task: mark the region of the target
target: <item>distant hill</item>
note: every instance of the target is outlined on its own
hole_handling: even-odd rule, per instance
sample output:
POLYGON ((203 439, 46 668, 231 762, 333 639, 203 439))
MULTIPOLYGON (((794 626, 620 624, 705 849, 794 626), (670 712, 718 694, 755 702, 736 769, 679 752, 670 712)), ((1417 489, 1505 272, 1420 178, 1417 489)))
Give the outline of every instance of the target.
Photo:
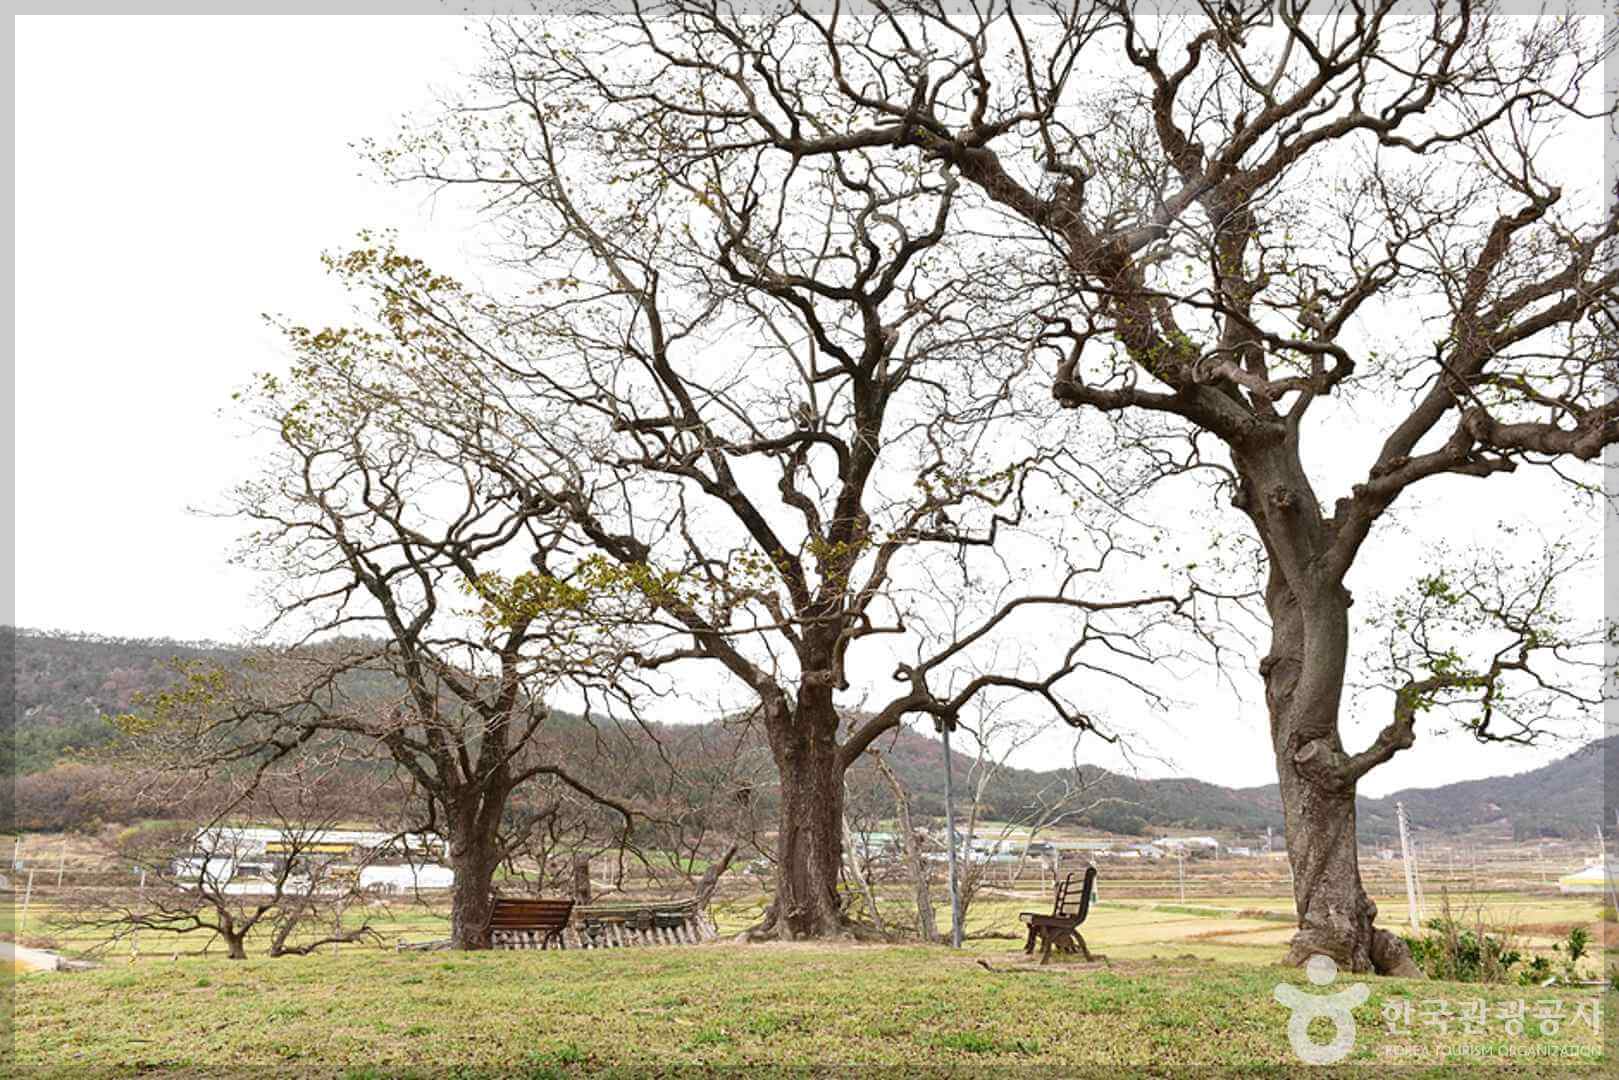
POLYGON ((1359 823, 1361 835, 1396 835, 1395 802, 1403 803, 1410 821, 1417 827, 1446 832, 1494 829, 1524 840, 1539 837, 1590 837, 1597 826, 1612 827, 1614 810, 1604 807, 1604 792, 1610 800, 1619 792, 1619 735, 1590 743, 1568 756, 1540 768, 1518 774, 1455 783, 1435 788, 1402 790, 1380 800, 1360 800, 1359 823))
POLYGON ((174 658, 223 660, 240 652, 216 643, 179 642, 167 639, 129 639, 41 632, 0 627, 0 649, 14 658, 6 675, 14 681, 5 700, 15 713, 6 717, 7 725, 15 724, 14 756, 16 773, 31 773, 47 768, 70 750, 94 747, 109 740, 115 731, 106 718, 129 711, 137 693, 161 690, 174 680, 168 664, 174 658))
MULTIPOLYGON (((134 640, 0 628, 0 645, 14 648, 15 662, 5 674, 14 680, 14 709, 3 720, 15 724, 15 772, 30 773, 47 769, 71 750, 99 746, 114 735, 107 717, 130 710, 137 694, 162 689, 172 678, 167 662, 174 657, 224 660, 241 654, 227 645, 159 639, 134 640)), ((1402 801, 1412 822, 1421 829, 1454 833, 1491 829, 1523 838, 1587 836, 1603 817, 1603 791, 1619 792, 1619 741, 1619 737, 1589 746, 1549 765, 1520 774, 1399 792, 1384 798, 1359 800, 1359 830, 1365 840, 1395 836, 1394 803, 1402 801)), ((1268 826, 1281 835, 1282 813, 1276 785, 1234 790, 1191 778, 1141 779, 1097 770, 1086 798, 1108 800, 1069 824, 1125 835, 1159 834, 1166 831, 1262 834, 1268 826)), ((938 740, 907 730, 879 740, 879 746, 912 795, 915 812, 933 817, 943 814, 943 774, 938 740)), ((1007 768, 987 794, 983 814, 994 819, 1015 816, 1054 778, 1051 772, 1007 768)), ((955 755, 956 776, 964 782, 972 761, 960 752, 955 755)))
MULTIPOLYGON (((1489 832, 1521 840, 1538 838, 1589 838, 1600 822, 1611 828, 1614 816, 1613 799, 1619 795, 1619 736, 1592 742, 1547 765, 1525 772, 1426 788, 1403 789, 1380 799, 1357 799, 1357 826, 1362 840, 1391 839, 1398 835, 1396 803, 1404 803, 1408 819, 1415 828, 1450 834, 1489 832)), ((1279 807, 1279 793, 1276 784, 1236 792, 1279 807)))
MULTIPOLYGON (((1518 839, 1588 837, 1599 822, 1613 823, 1613 808, 1603 809, 1604 792, 1619 793, 1619 740, 1618 736, 1588 744, 1560 760, 1530 771, 1426 789, 1406 789, 1378 799, 1358 799, 1357 825, 1362 839, 1375 840, 1397 837, 1395 803, 1402 802, 1414 828, 1453 834, 1491 831, 1518 839)), ((1237 790, 1187 778, 1143 780, 1096 769, 1097 782, 1088 798, 1108 797, 1118 799, 1074 820, 1076 824, 1127 835, 1172 831, 1263 833, 1268 825, 1281 835, 1282 817, 1279 790, 1275 784, 1237 790)), ((942 814, 943 782, 938 741, 909 732, 902 734, 889 757, 925 812, 942 814)), ((989 813, 1005 817, 1031 802, 1034 792, 1051 779, 1050 773, 1009 768, 990 796, 989 813)), ((957 777, 964 776, 971 760, 957 754, 957 777)))
MULTIPOLYGON (((1280 799, 1274 788, 1232 789, 1190 778, 1145 780, 1088 767, 1084 771, 1089 787, 1082 801, 1107 800, 1095 809, 1066 821, 1070 824, 1125 835, 1159 834, 1165 831, 1221 831, 1262 834, 1269 825, 1280 837, 1282 822, 1280 799)), ((880 748, 912 794, 916 810, 935 816, 943 814, 944 786, 940 741, 908 730, 879 740, 880 748)), ((1054 772, 1012 768, 1004 769, 986 795, 986 805, 981 812, 990 818, 1010 819, 1035 803, 1038 792, 1053 782, 1054 772)), ((958 786, 966 779, 973 759, 957 751, 953 756, 958 786)))

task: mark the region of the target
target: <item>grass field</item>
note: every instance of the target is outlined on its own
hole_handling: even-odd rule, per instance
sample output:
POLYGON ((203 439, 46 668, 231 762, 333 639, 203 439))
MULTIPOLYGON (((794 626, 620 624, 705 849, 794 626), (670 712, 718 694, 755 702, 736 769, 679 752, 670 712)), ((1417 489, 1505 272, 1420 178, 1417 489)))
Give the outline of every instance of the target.
MULTIPOLYGON (((960 955, 939 947, 863 945, 734 945, 557 953, 452 954, 353 945, 315 957, 227 961, 218 953, 172 958, 176 940, 146 935, 136 960, 126 944, 103 952, 99 971, 17 976, 14 1075, 36 1077, 122 1076, 147 1072, 183 1076, 387 1077, 732 1076, 1074 1076, 1293 1075, 1303 1069, 1286 1040, 1288 1012, 1272 998, 1278 981, 1309 988, 1299 972, 1274 966, 1292 932, 1282 900, 1241 896, 1216 902, 1130 899, 1099 902, 1085 925, 1087 941, 1106 963, 1031 965, 1007 937, 977 937, 960 955)), ((1369 979, 1371 998, 1354 1011, 1359 1034, 1354 1054, 1336 1072, 1385 1076, 1610 1075, 1613 1067, 1595 1027, 1573 1021, 1595 990, 1495 987, 1369 979), (1526 1002, 1524 1031, 1512 1034, 1499 1019, 1474 1033, 1422 1023, 1421 1002, 1444 1001, 1455 1013, 1477 998, 1493 1011, 1526 1002), (1556 1001, 1565 1018, 1558 1032, 1540 1031, 1533 1010, 1556 1001), (1385 1030, 1384 1011, 1409 1001, 1415 1018, 1393 1034, 1385 1030)), ((1494 919, 1548 925, 1595 918, 1593 903, 1566 898, 1470 897, 1494 919)), ((443 937, 443 917, 409 906, 374 911, 385 943, 443 937)), ((1033 897, 982 897, 967 920, 968 932, 1012 934, 1033 897)), ((93 941, 52 925, 49 904, 39 905, 23 938, 52 935, 64 952, 83 954, 93 941)), ((754 918, 763 900, 741 899, 715 908, 722 932, 738 930, 754 918)), ((1611 996, 1602 1031, 1614 1032, 1611 996)))
MULTIPOLYGON (((98 949, 98 935, 59 923, 50 888, 36 893, 24 927, 15 909, 0 909, 0 929, 21 941, 100 961, 98 971, 16 975, 13 1075, 28 1077, 117 1077, 146 1073, 190 1077, 473 1078, 595 1076, 960 1076, 964 1077, 1295 1076, 1306 1070, 1287 1042, 1288 1011, 1272 995, 1280 981, 1323 994, 1357 982, 1346 974, 1325 991, 1308 986, 1300 972, 1275 966, 1294 930, 1286 878, 1273 866, 1268 877, 1191 878, 1185 900, 1151 880, 1106 876, 1083 932, 1101 963, 1034 966, 1022 956, 1018 912, 1049 906, 1049 884, 1013 894, 986 888, 968 914, 964 952, 910 945, 735 945, 577 952, 395 952, 395 941, 423 942, 448 936, 447 911, 404 902, 355 905, 344 920, 372 919, 380 944, 346 945, 313 957, 268 959, 251 939, 249 961, 227 962, 217 942, 154 934, 98 949)), ((1613 997, 1597 1028, 1573 1018, 1593 1015, 1596 989, 1498 987, 1366 978, 1370 999, 1354 1010, 1359 1035, 1351 1058, 1327 1074, 1378 1076, 1601 1076, 1615 1073, 1613 997), (1477 1030, 1423 1023, 1423 1003, 1445 1003, 1455 1015, 1481 999, 1489 1020, 1477 1030), (1557 1030, 1543 1030, 1534 1010, 1556 1006, 1565 1018, 1557 1030), (1500 1013, 1521 1001, 1526 1007, 1522 1030, 1510 1029, 1500 1013), (1384 1019, 1409 1003, 1413 1019, 1389 1032, 1384 1019)), ((1576 923, 1605 940, 1596 898, 1560 896, 1519 875, 1503 890, 1450 888, 1457 915, 1512 929, 1518 947, 1544 953, 1576 923)), ((766 898, 743 894, 714 904, 721 935, 731 936, 758 919, 766 898)), ((1404 893, 1376 895, 1384 927, 1406 930, 1404 893)), ((892 887, 883 892, 884 915, 900 925, 910 922, 908 890, 892 887)), ((1594 977, 1619 953, 1595 951, 1582 973, 1594 977)), ((941 886, 935 893, 941 924, 949 917, 941 886)), ((1331 1029, 1319 1020, 1314 1037, 1324 1042, 1331 1029)))
MULTIPOLYGON (((118 963, 94 972, 21 976, 16 986, 17 1077, 109 1077, 148 1072, 197 1077, 482 1077, 791 1075, 796 1076, 1089 1076, 1292 1075, 1302 1069, 1285 1037, 1288 1012, 1271 997, 1279 980, 1307 987, 1298 971, 1195 960, 1115 960, 1108 965, 1031 967, 1005 942, 961 957, 940 948, 890 946, 736 945, 588 952, 449 954, 351 950, 337 957, 118 963)), ((1383 1009, 1405 1000, 1482 998, 1496 1008, 1521 998, 1558 1001, 1569 1018, 1592 993, 1373 980, 1370 999, 1355 1012, 1360 1039, 1342 1071, 1367 1075, 1605 1075, 1611 1068, 1590 1025, 1571 1023, 1549 1037, 1530 1020, 1523 1035, 1509 1036, 1498 1022, 1478 1037, 1414 1024, 1404 1033, 1384 1031, 1383 1009)))

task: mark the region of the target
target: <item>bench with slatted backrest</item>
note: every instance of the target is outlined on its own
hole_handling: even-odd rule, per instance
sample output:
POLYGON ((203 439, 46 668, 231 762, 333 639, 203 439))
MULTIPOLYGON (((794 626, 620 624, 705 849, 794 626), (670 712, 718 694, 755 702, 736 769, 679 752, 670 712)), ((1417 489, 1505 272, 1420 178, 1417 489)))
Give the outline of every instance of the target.
POLYGON ((563 932, 568 926, 576 903, 572 900, 555 900, 496 896, 493 901, 488 927, 492 948, 546 948, 553 942, 560 948, 564 947, 563 932))
POLYGON ((1081 882, 1072 872, 1057 884, 1053 907, 1050 913, 1022 912, 1019 918, 1029 926, 1025 952, 1031 954, 1037 941, 1043 942, 1041 965, 1047 964, 1054 947, 1063 952, 1078 952, 1089 962, 1091 955, 1077 928, 1087 917, 1097 871, 1093 865, 1086 870, 1081 882))

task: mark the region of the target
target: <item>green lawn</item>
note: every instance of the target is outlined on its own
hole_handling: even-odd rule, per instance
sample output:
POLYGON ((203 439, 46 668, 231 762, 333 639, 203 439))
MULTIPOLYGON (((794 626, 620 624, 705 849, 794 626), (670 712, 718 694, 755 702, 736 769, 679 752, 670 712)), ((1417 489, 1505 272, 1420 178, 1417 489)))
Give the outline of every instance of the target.
MULTIPOLYGON (((996 941, 963 956, 936 947, 733 945, 592 952, 413 953, 352 949, 337 956, 232 962, 210 957, 115 962, 96 972, 20 976, 16 985, 17 1076, 106 1077, 153 1071, 184 1076, 478 1077, 790 1075, 863 1076, 1072 1076, 1293 1075, 1302 1070, 1285 1040, 1287 1013, 1271 996, 1281 979, 1311 989, 1295 970, 1191 960, 1115 960, 1110 966, 1029 968, 1011 943, 996 941)), ((1588 1027, 1569 1023, 1559 1035, 1505 1035, 1499 1022, 1479 1037, 1412 1024, 1409 1033, 1386 1034, 1381 1009, 1401 999, 1485 1000, 1498 1006, 1519 999, 1558 999, 1570 1018, 1591 993, 1372 980, 1372 998, 1355 1012, 1361 1037, 1346 1071, 1367 1075, 1603 1075, 1609 1064, 1589 1057, 1528 1057, 1537 1048, 1592 1055, 1601 1041, 1588 1027)))
MULTIPOLYGON (((175 948, 200 949, 205 939, 143 935, 137 960, 125 943, 100 954, 100 971, 20 976, 17 981, 17 1076, 121 1076, 150 1071, 183 1076, 463 1077, 778 1075, 1071 1076, 1294 1075, 1303 1069, 1286 1042, 1287 1012, 1271 996, 1279 980, 1307 987, 1299 972, 1273 967, 1292 932, 1283 903, 1257 899, 1232 901, 1102 900, 1083 927, 1089 944, 1108 964, 1034 969, 1006 936, 970 939, 964 954, 916 946, 710 946, 601 952, 460 954, 392 951, 393 941, 441 938, 448 932, 442 914, 407 905, 373 911, 387 947, 351 946, 316 957, 228 962, 218 953, 169 959, 175 948)), ((1372 999, 1355 1011, 1361 1038, 1341 1072, 1364 1075, 1605 1075, 1598 1034, 1569 1020, 1558 1034, 1541 1033, 1533 1017, 1535 1003, 1556 999, 1569 1019, 1595 992, 1370 980, 1372 999), (1523 1034, 1509 1034, 1499 1020, 1477 1035, 1425 1026, 1418 1017, 1398 1035, 1384 1031, 1383 1006, 1444 1000, 1456 1011, 1476 997, 1497 1009, 1522 999, 1530 1010, 1523 1034)), ((1490 905, 1491 914, 1547 923, 1593 917, 1590 903, 1515 897, 1490 905)), ((1040 902, 985 895, 966 919, 969 933, 1018 933, 1017 913, 1040 902)), ((31 910, 26 938, 49 937, 66 952, 83 954, 93 942, 83 931, 54 926, 48 905, 31 910)), ((757 919, 764 898, 715 905, 721 933, 731 934, 757 919)))

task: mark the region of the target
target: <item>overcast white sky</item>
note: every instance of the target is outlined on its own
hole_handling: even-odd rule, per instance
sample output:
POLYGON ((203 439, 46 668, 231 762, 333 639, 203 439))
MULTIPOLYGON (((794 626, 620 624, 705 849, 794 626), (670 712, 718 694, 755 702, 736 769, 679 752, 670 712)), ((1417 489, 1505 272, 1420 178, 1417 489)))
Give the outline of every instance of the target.
POLYGON ((321 250, 345 245, 360 227, 398 226, 409 244, 454 259, 467 222, 448 220, 418 190, 401 192, 364 177, 350 141, 387 131, 471 61, 477 44, 459 22, 445 17, 19 18, 17 38, 17 273, 18 621, 24 626, 233 639, 262 618, 244 605, 254 581, 224 563, 224 548, 237 526, 187 514, 242 477, 254 458, 227 406, 251 373, 285 364, 259 313, 288 312, 310 321, 341 317, 343 298, 318 264, 321 250))
MULTIPOLYGON (((254 470, 255 450, 230 410, 230 394, 257 371, 285 366, 260 312, 285 312, 311 323, 343 316, 344 298, 319 267, 319 252, 345 244, 359 228, 398 228, 406 245, 441 266, 469 265, 478 256, 470 220, 412 190, 389 189, 365 174, 349 143, 392 130, 401 114, 420 110, 478 55, 476 34, 443 17, 21 17, 16 32, 16 556, 17 622, 23 626, 137 636, 239 639, 264 617, 251 598, 258 581, 224 560, 237 525, 190 513, 254 470)), ((1274 781, 1263 711, 1220 694, 1210 679, 1208 710, 1187 710, 1157 725, 1151 743, 1174 767, 1143 761, 1144 775, 1175 773, 1238 786, 1274 781)), ((1428 738, 1362 785, 1366 795, 1524 769, 1561 754, 1481 748, 1462 738, 1428 738)), ((1458 490, 1446 514, 1481 531, 1506 511, 1536 516, 1530 482, 1514 480, 1458 490)), ((1345 730, 1352 749, 1368 742, 1383 718, 1370 716, 1345 730)), ((1064 748, 1053 736, 1018 762, 1037 768, 1064 748)))

